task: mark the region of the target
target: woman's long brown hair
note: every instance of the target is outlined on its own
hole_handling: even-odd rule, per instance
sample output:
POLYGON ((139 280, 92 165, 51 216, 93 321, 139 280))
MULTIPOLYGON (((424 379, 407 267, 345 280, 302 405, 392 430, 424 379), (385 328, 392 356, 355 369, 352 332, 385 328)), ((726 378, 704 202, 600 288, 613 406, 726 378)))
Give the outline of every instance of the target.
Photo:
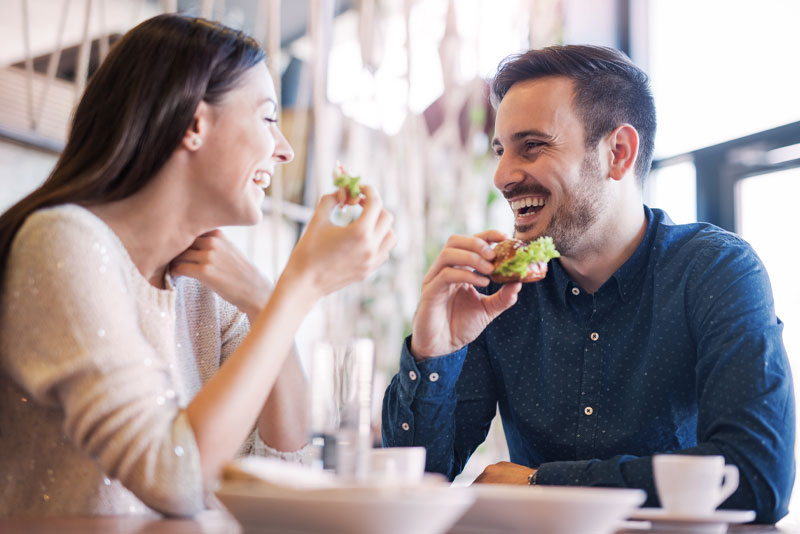
POLYGON ((204 19, 168 14, 148 19, 131 30, 113 46, 108 56, 91 78, 76 110, 67 143, 52 172, 43 184, 0 216, 0 290, 14 237, 28 216, 37 209, 66 203, 90 205, 123 199, 142 189, 165 163, 181 142, 201 100, 214 104, 239 83, 244 72, 265 59, 265 53, 254 40, 243 33, 204 19))

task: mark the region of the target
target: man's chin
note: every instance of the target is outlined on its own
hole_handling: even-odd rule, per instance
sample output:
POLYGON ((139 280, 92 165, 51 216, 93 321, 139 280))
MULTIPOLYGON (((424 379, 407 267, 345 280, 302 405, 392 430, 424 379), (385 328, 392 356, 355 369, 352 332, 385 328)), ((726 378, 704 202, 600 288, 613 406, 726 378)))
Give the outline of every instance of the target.
POLYGON ((536 224, 528 224, 522 225, 516 224, 514 230, 514 237, 522 241, 531 241, 538 238, 544 235, 539 232, 536 232, 536 224))

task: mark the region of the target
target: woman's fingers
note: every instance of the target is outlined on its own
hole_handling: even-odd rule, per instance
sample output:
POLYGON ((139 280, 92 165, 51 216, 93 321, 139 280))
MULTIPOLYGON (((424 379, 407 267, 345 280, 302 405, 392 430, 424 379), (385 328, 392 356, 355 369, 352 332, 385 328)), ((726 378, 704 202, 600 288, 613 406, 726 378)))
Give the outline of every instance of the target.
POLYGON ((378 219, 383 211, 383 203, 378 193, 370 185, 362 185, 361 190, 364 195, 364 199, 361 203, 363 210, 360 216, 352 223, 363 228, 374 228, 378 219))

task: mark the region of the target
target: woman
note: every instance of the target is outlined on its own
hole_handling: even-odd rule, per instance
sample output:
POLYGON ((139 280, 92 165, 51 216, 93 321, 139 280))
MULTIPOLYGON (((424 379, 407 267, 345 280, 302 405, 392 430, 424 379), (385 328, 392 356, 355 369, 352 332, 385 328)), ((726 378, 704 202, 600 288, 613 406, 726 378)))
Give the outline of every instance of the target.
POLYGON ((263 189, 277 164, 291 161, 293 152, 276 125, 276 94, 261 50, 251 38, 213 22, 167 14, 143 22, 120 40, 90 81, 78 107, 66 147, 47 182, 0 217, 0 364, 0 477, 0 515, 81 515, 149 512, 148 507, 166 514, 189 515, 202 509, 211 483, 257 425, 257 438, 276 450, 293 451, 305 445, 303 376, 293 350, 293 335, 307 312, 322 296, 364 277, 385 261, 395 240, 391 215, 383 209, 378 195, 366 186, 361 218, 344 228, 328 222, 337 199, 324 195, 273 291, 217 230, 219 226, 253 224, 260 220, 263 189))

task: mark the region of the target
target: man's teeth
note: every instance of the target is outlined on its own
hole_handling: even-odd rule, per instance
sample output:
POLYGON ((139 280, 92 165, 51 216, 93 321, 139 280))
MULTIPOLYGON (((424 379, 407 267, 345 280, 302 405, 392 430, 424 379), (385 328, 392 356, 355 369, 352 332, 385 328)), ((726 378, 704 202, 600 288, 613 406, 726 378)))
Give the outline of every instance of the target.
POLYGON ((268 172, 264 171, 256 171, 255 175, 252 180, 259 186, 265 188, 270 185, 270 176, 268 172))
POLYGON ((517 214, 522 208, 531 207, 537 207, 544 206, 546 202, 543 197, 526 197, 521 199, 515 200, 510 203, 512 210, 517 214))

